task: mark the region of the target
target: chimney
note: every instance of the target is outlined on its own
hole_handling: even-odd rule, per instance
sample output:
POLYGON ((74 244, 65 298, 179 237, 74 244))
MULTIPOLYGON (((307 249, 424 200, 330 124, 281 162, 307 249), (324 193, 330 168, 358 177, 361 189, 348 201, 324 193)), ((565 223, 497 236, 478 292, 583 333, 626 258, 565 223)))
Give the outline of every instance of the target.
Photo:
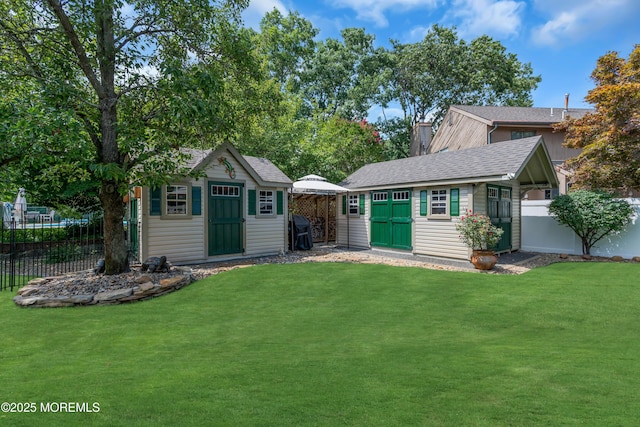
POLYGON ((432 125, 430 122, 426 122, 422 115, 419 122, 414 125, 411 132, 410 151, 410 157, 425 155, 432 140, 432 125))
POLYGON ((567 111, 568 111, 569 101, 569 93, 565 93, 565 105, 564 110, 567 111))

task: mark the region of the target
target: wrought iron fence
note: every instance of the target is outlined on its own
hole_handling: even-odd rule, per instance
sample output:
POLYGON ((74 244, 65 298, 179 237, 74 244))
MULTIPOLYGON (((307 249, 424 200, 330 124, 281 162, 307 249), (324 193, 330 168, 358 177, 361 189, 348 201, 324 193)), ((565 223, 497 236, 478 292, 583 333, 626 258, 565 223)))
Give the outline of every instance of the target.
POLYGON ((91 215, 83 219, 68 219, 55 222, 48 216, 38 220, 20 223, 13 220, 9 221, 2 220, 0 228, 0 291, 24 286, 28 281, 36 277, 45 277, 94 268, 98 260, 104 256, 103 231, 103 223, 101 215, 91 215))

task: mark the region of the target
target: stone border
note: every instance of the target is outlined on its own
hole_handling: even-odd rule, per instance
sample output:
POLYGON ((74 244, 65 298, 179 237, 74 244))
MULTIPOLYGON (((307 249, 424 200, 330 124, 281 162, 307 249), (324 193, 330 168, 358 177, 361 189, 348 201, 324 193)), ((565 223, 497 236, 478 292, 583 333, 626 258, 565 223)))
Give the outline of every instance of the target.
POLYGON ((130 287, 91 294, 84 294, 64 296, 43 296, 35 295, 41 286, 53 281, 64 280, 65 276, 60 276, 45 278, 39 278, 29 281, 27 285, 18 290, 17 296, 12 299, 17 306, 37 308, 48 307, 63 307, 97 305, 111 305, 148 299, 163 295, 177 290, 192 283, 195 279, 191 269, 187 267, 173 267, 173 271, 180 274, 166 278, 154 278, 154 274, 143 274, 135 277, 130 287))

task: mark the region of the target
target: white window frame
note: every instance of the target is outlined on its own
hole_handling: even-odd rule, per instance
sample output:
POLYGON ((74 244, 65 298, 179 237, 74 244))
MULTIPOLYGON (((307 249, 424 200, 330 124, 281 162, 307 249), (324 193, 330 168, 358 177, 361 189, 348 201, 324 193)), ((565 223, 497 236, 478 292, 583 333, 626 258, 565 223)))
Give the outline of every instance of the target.
POLYGON ((218 184, 214 185, 211 185, 211 197, 240 197, 240 187, 236 185, 227 185, 218 184))
POLYGON ((360 202, 360 195, 358 194, 349 194, 347 200, 348 205, 347 207, 347 211, 348 215, 353 216, 359 216, 360 214, 360 208, 359 210, 360 202))
POLYGON ((392 200, 395 201, 409 201, 410 199, 410 191, 408 190, 400 190, 398 191, 393 191, 392 196, 392 200))
POLYGON ((186 184, 173 183, 175 184, 169 184, 164 187, 165 191, 164 198, 164 212, 166 216, 175 218, 178 217, 184 218, 190 215, 190 211, 189 207, 190 201, 190 186, 186 184))
POLYGON ((387 202, 388 198, 388 192, 384 191, 384 192, 377 191, 372 193, 373 202, 387 202))
POLYGON ((258 207, 257 212, 259 216, 274 216, 276 213, 276 208, 275 204, 276 200, 276 192, 273 190, 258 190, 258 207))
POLYGON ((450 219, 450 188, 432 188, 427 190, 428 200, 428 205, 427 218, 436 219, 450 219), (440 212, 434 213, 434 209, 438 209, 440 212), (440 211, 444 207, 444 212, 440 211), (434 200, 434 196, 438 198, 434 200))

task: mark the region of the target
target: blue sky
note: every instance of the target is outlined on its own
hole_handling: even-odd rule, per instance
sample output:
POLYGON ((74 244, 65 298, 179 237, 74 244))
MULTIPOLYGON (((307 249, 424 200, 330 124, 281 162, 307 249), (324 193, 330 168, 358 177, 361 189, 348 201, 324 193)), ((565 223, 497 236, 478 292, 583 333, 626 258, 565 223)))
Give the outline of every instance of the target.
POLYGON ((257 29, 261 16, 275 7, 285 14, 291 10, 296 10, 320 31, 318 39, 339 38, 341 29, 351 27, 365 28, 366 32, 376 35, 376 45, 389 47, 389 38, 405 43, 412 43, 422 40, 427 30, 434 24, 457 27, 459 37, 469 41, 483 33, 499 41, 522 62, 530 62, 535 73, 543 78, 533 96, 535 107, 564 107, 564 93, 570 93, 570 107, 589 108, 584 98, 593 86, 590 76, 599 57, 614 50, 626 59, 636 43, 640 45, 640 0, 530 0, 526 1, 506 0, 252 0, 243 17, 246 25, 257 29))

